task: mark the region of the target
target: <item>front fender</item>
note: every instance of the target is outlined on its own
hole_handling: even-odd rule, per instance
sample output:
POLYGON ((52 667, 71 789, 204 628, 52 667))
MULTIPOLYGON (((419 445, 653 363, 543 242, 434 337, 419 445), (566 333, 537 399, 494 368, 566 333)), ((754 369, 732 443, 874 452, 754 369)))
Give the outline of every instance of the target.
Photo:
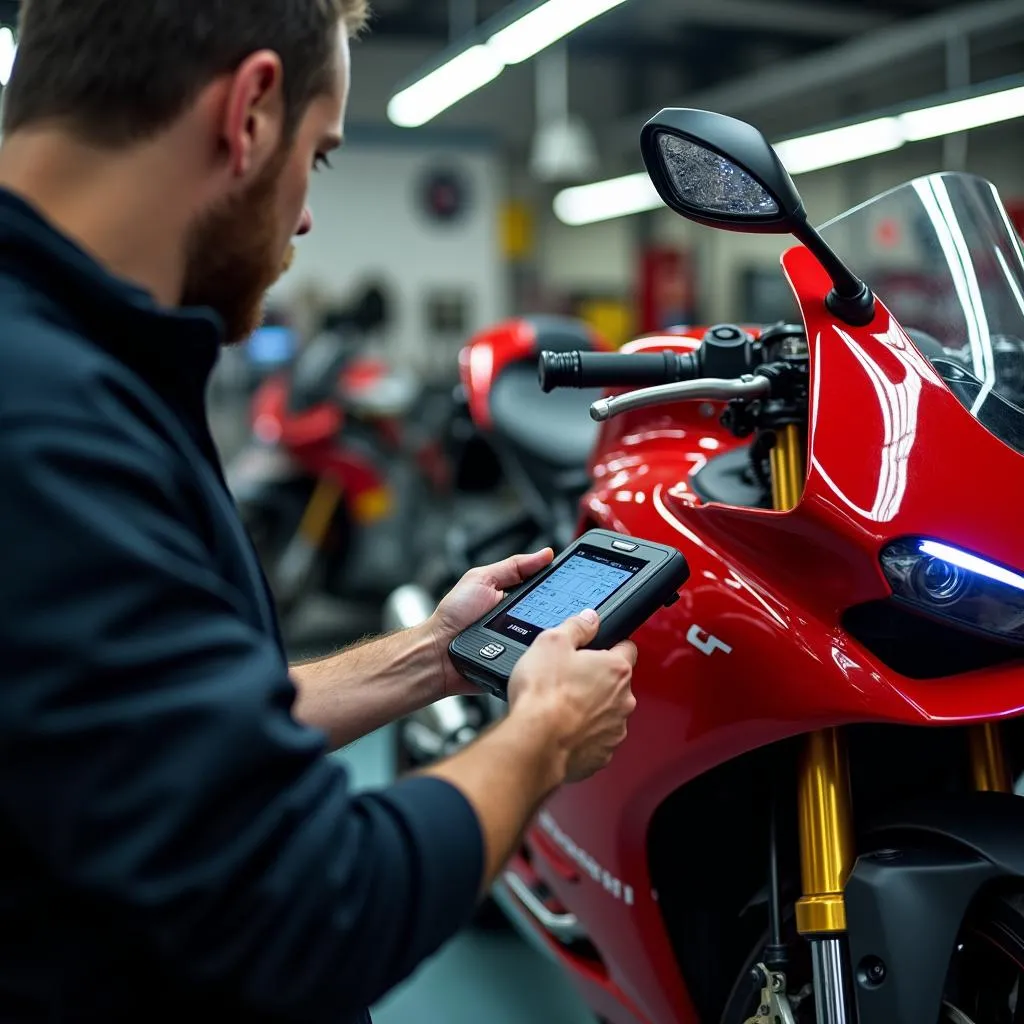
POLYGON ((870 832, 872 851, 859 857, 845 889, 849 946, 860 1020, 869 1024, 927 1024, 939 1019, 944 985, 957 937, 970 904, 985 884, 1001 879, 1024 876, 1024 800, 1011 794, 981 793, 945 798, 933 805, 916 805, 909 813, 893 816, 870 832), (882 973, 867 969, 881 961, 882 973))

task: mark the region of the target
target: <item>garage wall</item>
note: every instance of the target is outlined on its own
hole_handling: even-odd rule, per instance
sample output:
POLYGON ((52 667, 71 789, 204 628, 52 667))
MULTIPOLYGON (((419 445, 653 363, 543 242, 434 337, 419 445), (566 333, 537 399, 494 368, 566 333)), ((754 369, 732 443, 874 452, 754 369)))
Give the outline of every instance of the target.
POLYGON ((486 149, 454 143, 438 135, 433 143, 415 147, 395 141, 367 141, 371 133, 352 127, 350 142, 336 160, 334 169, 313 175, 310 200, 314 221, 314 232, 298 242, 298 256, 292 269, 272 291, 270 301, 286 303, 313 290, 319 300, 343 301, 369 281, 381 280, 396 299, 396 321, 387 341, 389 353, 424 373, 444 362, 454 366, 455 352, 466 334, 507 314, 506 275, 501 261, 498 211, 504 189, 500 161, 486 149), (468 205, 464 215, 452 224, 440 224, 426 216, 421 200, 424 178, 437 169, 454 169, 467 185, 468 205), (466 296, 468 320, 467 331, 432 333, 425 323, 427 303, 436 292, 466 296))
POLYGON ((614 293, 633 280, 635 272, 635 223, 628 220, 609 221, 573 228, 564 227, 549 211, 545 215, 538 255, 541 278, 547 287, 568 292, 605 290, 614 293))

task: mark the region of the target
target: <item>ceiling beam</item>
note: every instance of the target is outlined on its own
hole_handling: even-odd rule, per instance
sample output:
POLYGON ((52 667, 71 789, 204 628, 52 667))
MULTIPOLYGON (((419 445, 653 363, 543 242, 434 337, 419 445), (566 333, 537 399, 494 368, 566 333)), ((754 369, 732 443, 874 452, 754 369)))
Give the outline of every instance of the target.
POLYGON ((421 11, 411 8, 404 12, 374 13, 370 26, 372 31, 367 40, 381 39, 389 37, 398 39, 411 38, 443 45, 450 43, 451 33, 445 21, 425 17, 421 11))
MULTIPOLYGON (((686 96, 660 105, 694 107, 732 114, 742 114, 774 105, 875 72, 880 68, 941 45, 952 35, 966 35, 997 28, 1024 18, 1024 4, 1019 0, 976 0, 936 14, 898 23, 842 44, 736 78, 722 85, 686 96)), ((654 112, 651 108, 617 121, 606 137, 607 148, 620 152, 635 149, 640 128, 654 112)))
POLYGON ((678 20, 684 23, 767 30, 778 34, 810 36, 821 38, 845 37, 875 30, 891 22, 891 15, 876 10, 840 5, 799 2, 792 0, 692 0, 679 8, 678 20))

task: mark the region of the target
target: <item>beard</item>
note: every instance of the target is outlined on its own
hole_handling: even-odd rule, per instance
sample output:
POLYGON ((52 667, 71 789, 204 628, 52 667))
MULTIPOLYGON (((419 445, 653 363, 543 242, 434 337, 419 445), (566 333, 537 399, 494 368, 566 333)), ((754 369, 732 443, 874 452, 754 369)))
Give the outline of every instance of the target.
POLYGON ((289 244, 283 258, 279 251, 279 234, 275 216, 275 201, 280 177, 287 159, 287 152, 283 150, 246 192, 204 213, 191 228, 187 242, 185 279, 182 296, 182 306, 208 306, 222 318, 227 345, 246 341, 262 322, 265 293, 291 265, 295 254, 294 245, 289 244))

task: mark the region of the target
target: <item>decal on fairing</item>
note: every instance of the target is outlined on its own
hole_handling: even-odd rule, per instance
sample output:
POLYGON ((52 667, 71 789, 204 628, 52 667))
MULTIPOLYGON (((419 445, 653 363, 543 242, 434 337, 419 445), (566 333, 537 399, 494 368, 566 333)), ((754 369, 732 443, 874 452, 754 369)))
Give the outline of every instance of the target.
POLYGON ((687 634, 687 641, 698 650, 709 657, 717 651, 721 651, 726 654, 732 654, 732 647, 702 629, 699 625, 693 624, 687 634))
POLYGON ((592 856, 582 849, 568 836, 559 827, 549 812, 545 811, 539 816, 538 823, 543 830, 556 845, 595 882, 600 885, 612 896, 630 906, 634 904, 634 887, 625 884, 600 865, 592 856))

